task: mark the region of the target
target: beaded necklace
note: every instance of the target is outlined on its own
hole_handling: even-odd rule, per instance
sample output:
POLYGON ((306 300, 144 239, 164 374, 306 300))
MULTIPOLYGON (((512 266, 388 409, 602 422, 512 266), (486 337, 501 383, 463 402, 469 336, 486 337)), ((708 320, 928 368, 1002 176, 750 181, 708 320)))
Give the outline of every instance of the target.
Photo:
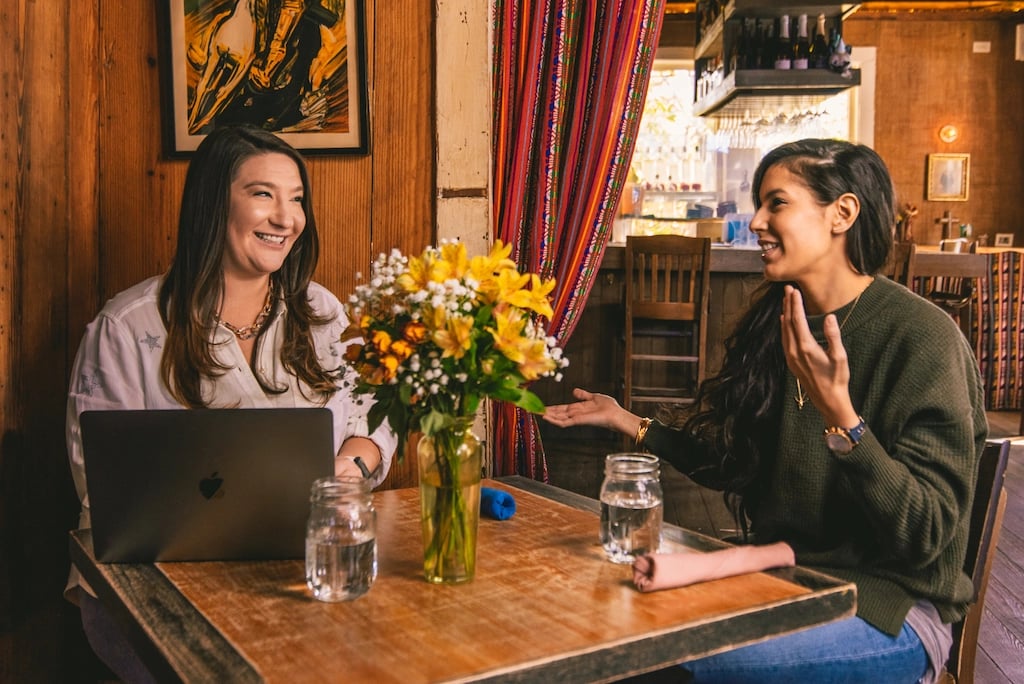
POLYGON ((238 328, 218 317, 217 321, 231 332, 240 340, 248 340, 257 336, 266 324, 273 306, 273 284, 268 289, 264 306, 251 325, 238 328))

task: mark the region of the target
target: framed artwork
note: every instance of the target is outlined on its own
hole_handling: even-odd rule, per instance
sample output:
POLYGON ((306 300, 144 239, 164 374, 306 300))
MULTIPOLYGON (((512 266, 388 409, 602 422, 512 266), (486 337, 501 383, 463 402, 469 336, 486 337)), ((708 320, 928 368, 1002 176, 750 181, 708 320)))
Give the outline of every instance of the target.
POLYGON ((363 0, 164 0, 165 80, 164 130, 167 151, 172 157, 191 153, 214 126, 249 123, 273 132, 305 153, 367 153, 369 149, 367 88, 365 58, 365 17, 363 0))
POLYGON ((969 188, 969 154, 950 154, 940 153, 928 155, 928 160, 926 186, 926 199, 933 201, 967 201, 969 188))
POLYGON ((995 246, 1006 247, 1012 247, 1014 240, 1014 233, 995 233, 995 246))

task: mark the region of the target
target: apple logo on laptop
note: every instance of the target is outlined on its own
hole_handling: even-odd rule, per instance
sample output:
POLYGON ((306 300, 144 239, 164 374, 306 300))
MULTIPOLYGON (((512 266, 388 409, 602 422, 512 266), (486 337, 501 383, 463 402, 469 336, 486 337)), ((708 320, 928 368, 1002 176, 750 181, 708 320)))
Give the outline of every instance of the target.
POLYGON ((219 476, 216 470, 210 475, 200 480, 199 485, 199 489, 202 495, 208 500, 215 498, 221 498, 225 495, 221 488, 223 482, 223 478, 219 476))

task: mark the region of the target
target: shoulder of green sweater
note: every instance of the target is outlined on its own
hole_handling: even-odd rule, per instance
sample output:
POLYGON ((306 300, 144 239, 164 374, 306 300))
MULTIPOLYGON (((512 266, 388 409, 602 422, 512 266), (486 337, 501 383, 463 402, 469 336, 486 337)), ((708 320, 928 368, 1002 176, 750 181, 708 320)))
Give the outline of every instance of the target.
MULTIPOLYGON (((907 339, 943 350, 949 350, 956 347, 949 344, 949 339, 963 339, 963 335, 952 317, 928 300, 883 276, 877 276, 863 294, 860 304, 843 331, 844 336, 855 336, 858 331, 874 330, 878 333, 885 332, 880 338, 887 343, 907 339)), ((966 339, 962 346, 966 348, 966 339)))

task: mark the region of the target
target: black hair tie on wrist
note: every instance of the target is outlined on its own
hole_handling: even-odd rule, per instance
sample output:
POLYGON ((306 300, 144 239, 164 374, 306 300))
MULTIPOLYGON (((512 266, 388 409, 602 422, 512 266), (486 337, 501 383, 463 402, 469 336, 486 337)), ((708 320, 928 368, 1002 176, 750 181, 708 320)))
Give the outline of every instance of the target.
POLYGON ((360 456, 356 456, 351 458, 361 472, 365 479, 369 479, 372 473, 364 462, 360 456))

